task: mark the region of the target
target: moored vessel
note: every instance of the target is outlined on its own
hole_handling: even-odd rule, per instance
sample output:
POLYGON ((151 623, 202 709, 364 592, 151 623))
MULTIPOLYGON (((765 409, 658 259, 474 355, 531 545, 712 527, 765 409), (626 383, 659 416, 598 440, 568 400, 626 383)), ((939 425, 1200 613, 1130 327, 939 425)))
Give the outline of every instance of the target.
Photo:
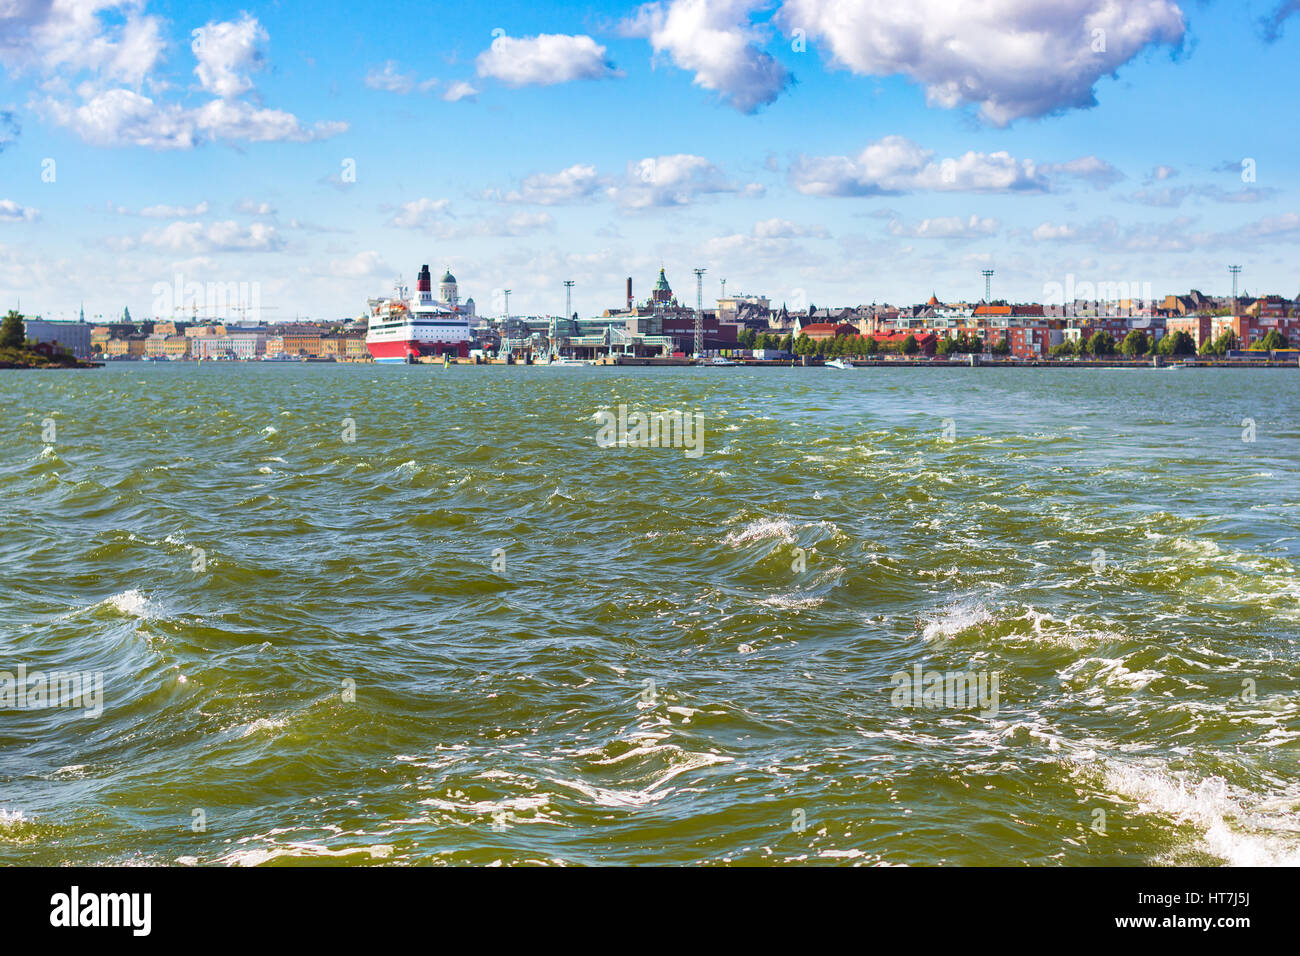
POLYGON ((441 286, 443 300, 434 300, 428 264, 422 266, 417 278, 416 296, 412 299, 406 287, 399 282, 392 297, 369 300, 369 325, 366 340, 367 348, 377 363, 414 363, 427 356, 443 356, 468 357, 472 336, 469 318, 457 302, 455 277, 448 272, 444 275, 441 286))

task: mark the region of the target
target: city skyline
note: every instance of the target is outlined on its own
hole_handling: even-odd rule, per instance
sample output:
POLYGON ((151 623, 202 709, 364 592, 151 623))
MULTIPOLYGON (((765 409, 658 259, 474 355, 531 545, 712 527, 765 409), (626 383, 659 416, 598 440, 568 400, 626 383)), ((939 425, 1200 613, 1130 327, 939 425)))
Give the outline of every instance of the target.
POLYGON ((27 4, 0 19, 0 293, 49 318, 149 313, 155 285, 174 280, 259 283, 268 320, 353 316, 424 263, 454 272, 482 315, 500 314, 508 287, 512 314, 556 314, 572 279, 573 310, 589 316, 620 304, 629 274, 641 299, 662 262, 684 302, 694 303, 692 268, 707 268, 705 295, 758 293, 778 305, 979 300, 983 269, 994 269, 993 298, 1042 302, 1049 282, 1148 282, 1158 295, 1196 288, 1212 296, 1231 292, 1228 264, 1242 263, 1241 293, 1294 295, 1300 281, 1287 259, 1300 235, 1293 181, 1300 161, 1287 149, 1284 86, 1297 45, 1296 3, 1197 4, 1142 0, 1115 11, 1099 0, 1041 6, 1014 0, 955 15, 950 4, 915 2, 905 12, 871 0, 565 5, 550 7, 392 4, 379 11, 324 4, 305 16, 276 7, 130 2, 27 4))

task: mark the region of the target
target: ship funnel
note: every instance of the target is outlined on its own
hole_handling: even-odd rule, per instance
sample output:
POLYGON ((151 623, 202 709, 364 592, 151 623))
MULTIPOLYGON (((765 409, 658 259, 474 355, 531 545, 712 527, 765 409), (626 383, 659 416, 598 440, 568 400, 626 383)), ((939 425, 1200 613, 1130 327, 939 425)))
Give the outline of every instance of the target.
POLYGON ((431 276, 428 265, 423 264, 417 278, 417 292, 431 292, 431 276))

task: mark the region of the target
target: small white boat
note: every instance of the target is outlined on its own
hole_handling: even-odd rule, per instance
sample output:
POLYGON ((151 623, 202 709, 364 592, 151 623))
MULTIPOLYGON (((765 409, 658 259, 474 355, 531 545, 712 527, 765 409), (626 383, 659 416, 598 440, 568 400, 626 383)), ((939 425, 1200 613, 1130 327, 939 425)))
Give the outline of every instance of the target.
POLYGON ((590 361, 573 358, 563 358, 552 356, 551 360, 544 364, 548 367, 564 367, 587 366, 594 364, 590 361))
POLYGON ((856 368, 851 362, 839 358, 830 360, 825 363, 825 367, 846 370, 850 370, 856 368))
POLYGON ((709 364, 713 366, 736 366, 738 363, 722 356, 714 356, 709 364))

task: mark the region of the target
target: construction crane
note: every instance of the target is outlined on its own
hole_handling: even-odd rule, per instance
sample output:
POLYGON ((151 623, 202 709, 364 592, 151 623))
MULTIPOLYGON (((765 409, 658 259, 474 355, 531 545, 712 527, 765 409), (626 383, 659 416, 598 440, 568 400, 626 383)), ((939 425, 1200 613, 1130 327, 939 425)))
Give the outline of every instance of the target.
POLYGON ((694 339, 694 351, 697 358, 702 357, 704 337, 702 295, 702 282, 706 269, 696 267, 693 271, 697 278, 697 309, 695 318, 694 339))

